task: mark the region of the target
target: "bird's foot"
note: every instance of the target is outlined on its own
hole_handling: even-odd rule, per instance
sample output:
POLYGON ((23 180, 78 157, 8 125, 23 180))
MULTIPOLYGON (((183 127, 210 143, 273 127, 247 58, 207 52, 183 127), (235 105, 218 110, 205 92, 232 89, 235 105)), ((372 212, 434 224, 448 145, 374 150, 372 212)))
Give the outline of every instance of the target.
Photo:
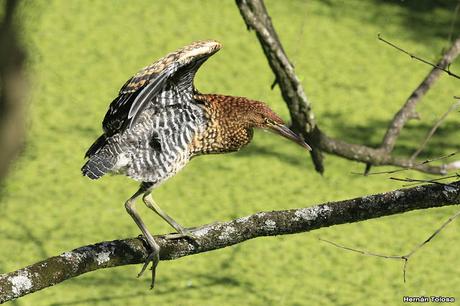
POLYGON ((139 237, 144 240, 151 249, 152 250, 147 257, 140 272, 138 273, 137 278, 141 277, 151 262, 153 266, 149 269, 152 271, 152 279, 150 289, 153 289, 155 284, 156 270, 156 268, 160 260, 160 249, 158 244, 154 241, 153 242, 153 243, 147 239, 143 236, 139 237))
POLYGON ((177 233, 173 233, 165 235, 164 238, 168 240, 172 240, 184 238, 189 239, 196 242, 197 238, 193 233, 194 228, 181 228, 177 233))
POLYGON ((168 240, 172 240, 176 239, 187 238, 197 243, 197 239, 198 239, 197 235, 195 233, 202 229, 211 227, 219 222, 215 222, 213 223, 197 227, 185 228, 181 227, 177 229, 177 233, 173 233, 165 235, 164 238, 168 240))

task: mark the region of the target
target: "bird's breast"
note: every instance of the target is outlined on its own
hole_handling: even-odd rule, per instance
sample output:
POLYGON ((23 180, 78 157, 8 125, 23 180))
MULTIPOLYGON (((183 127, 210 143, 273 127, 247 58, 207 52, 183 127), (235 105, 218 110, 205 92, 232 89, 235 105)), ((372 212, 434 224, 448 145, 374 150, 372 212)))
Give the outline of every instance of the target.
POLYGON ((191 143, 189 149, 192 156, 204 154, 214 154, 232 152, 237 151, 246 145, 251 141, 253 133, 252 129, 248 129, 241 126, 234 125, 211 118, 206 126, 201 132, 196 134, 191 143))

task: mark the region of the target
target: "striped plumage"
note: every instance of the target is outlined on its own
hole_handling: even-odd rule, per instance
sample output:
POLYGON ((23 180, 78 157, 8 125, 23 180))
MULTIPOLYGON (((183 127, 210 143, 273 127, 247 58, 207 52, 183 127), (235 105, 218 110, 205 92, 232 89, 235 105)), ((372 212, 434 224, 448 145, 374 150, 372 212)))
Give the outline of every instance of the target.
POLYGON ((165 107, 161 106, 153 106, 143 111, 135 125, 111 136, 104 136, 104 143, 93 153, 89 155, 89 160, 82 169, 83 173, 92 179, 96 179, 108 172, 124 174, 138 181, 147 182, 157 185, 175 173, 183 167, 189 158, 189 144, 195 134, 204 129, 204 110, 199 106, 193 104, 189 105, 176 104, 165 107))
POLYGON ((187 148, 192 136, 204 126, 203 110, 199 105, 192 103, 194 94, 193 79, 197 70, 208 57, 220 49, 220 44, 214 41, 202 41, 190 45, 166 56, 153 64, 144 68, 124 84, 118 96, 111 104, 103 122, 104 133, 90 148, 85 155, 89 159, 82 169, 83 174, 93 179, 97 179, 108 172, 112 172, 125 174, 139 181, 147 181, 156 185, 179 170, 184 165, 187 158, 187 148))
POLYGON ((100 136, 88 150, 85 155, 88 159, 82 169, 83 174, 92 179, 97 179, 107 173, 124 174, 142 183, 139 189, 125 204, 126 209, 141 230, 153 252, 142 269, 142 273, 149 262, 153 262, 153 274, 159 259, 159 247, 134 208, 134 200, 142 195, 145 204, 157 213, 180 233, 178 237, 192 237, 191 233, 176 222, 156 205, 150 194, 151 190, 182 169, 192 157, 204 154, 220 153, 236 151, 250 142, 253 135, 253 128, 265 128, 290 139, 309 149, 305 142, 285 126, 282 120, 264 103, 239 97, 198 93, 193 84, 194 75, 205 60, 222 47, 218 42, 209 40, 196 42, 169 54, 151 65, 144 68, 124 84, 116 98, 112 101, 103 121, 104 134, 100 136))

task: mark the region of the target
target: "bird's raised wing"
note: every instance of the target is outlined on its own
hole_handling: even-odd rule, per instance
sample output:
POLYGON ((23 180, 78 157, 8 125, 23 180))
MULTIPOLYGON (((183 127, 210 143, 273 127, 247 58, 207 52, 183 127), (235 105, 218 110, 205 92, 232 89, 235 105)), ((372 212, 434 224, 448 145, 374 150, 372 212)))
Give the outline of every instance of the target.
POLYGON ((103 121, 103 128, 106 134, 112 135, 134 125, 141 114, 143 110, 151 106, 165 107, 169 104, 175 103, 176 104, 187 103, 191 101, 191 93, 193 93, 193 79, 196 72, 203 62, 221 48, 221 44, 216 41, 211 40, 195 42, 167 55, 159 60, 141 70, 124 84, 120 90, 118 97, 112 101, 103 121))

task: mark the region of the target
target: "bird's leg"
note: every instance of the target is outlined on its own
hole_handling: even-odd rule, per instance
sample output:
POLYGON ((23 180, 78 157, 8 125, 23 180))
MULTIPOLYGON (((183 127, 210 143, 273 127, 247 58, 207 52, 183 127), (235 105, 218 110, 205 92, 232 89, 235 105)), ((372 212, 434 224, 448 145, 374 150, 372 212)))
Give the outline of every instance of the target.
POLYGON ((176 230, 177 234, 166 235, 165 238, 168 239, 176 239, 186 237, 195 240, 195 238, 190 230, 182 226, 160 208, 155 202, 150 192, 146 192, 143 197, 143 200, 146 206, 151 209, 176 230))
POLYGON ((156 268, 159 262, 160 258, 159 256, 160 252, 160 246, 156 242, 153 237, 148 230, 146 226, 135 208, 135 200, 146 190, 141 187, 131 198, 126 201, 125 206, 126 210, 133 219, 141 231, 152 251, 146 259, 144 264, 138 276, 139 277, 141 276, 148 266, 151 261, 152 263, 152 279, 151 288, 153 288, 155 280, 156 268))

